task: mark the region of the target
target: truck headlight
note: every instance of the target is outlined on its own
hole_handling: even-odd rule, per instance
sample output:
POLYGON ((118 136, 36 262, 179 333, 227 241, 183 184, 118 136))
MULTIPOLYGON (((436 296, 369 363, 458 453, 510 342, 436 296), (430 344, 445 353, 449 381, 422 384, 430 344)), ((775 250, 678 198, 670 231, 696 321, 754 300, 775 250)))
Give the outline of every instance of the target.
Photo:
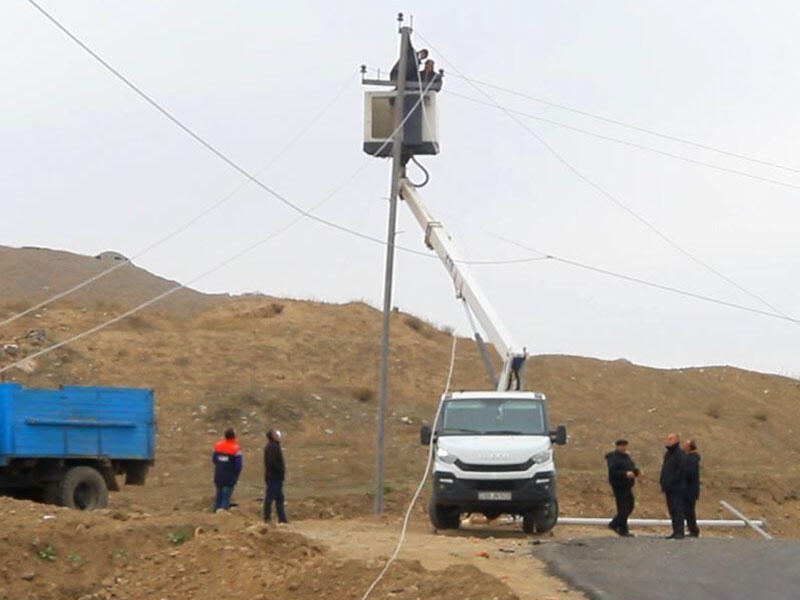
POLYGON ((532 456, 533 463, 544 463, 549 461, 552 457, 552 450, 549 449, 538 453, 532 456))
POLYGON ((441 460, 441 461, 449 464, 453 464, 457 461, 457 457, 453 454, 442 448, 438 448, 436 452, 437 459, 441 460))

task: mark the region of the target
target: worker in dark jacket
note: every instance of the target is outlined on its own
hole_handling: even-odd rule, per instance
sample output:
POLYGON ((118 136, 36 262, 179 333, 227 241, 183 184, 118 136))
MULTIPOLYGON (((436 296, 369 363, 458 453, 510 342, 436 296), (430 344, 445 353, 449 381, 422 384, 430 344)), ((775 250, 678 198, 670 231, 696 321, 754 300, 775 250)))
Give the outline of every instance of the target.
POLYGON ((287 523, 284 504, 283 484, 286 470, 280 442, 282 436, 280 431, 276 429, 270 429, 267 433, 267 443, 264 449, 264 459, 266 492, 263 505, 263 517, 265 522, 271 522, 271 504, 275 503, 279 523, 287 523))
POLYGON ((668 509, 672 524, 672 533, 666 539, 684 539, 684 520, 683 497, 686 486, 685 471, 685 457, 680 445, 678 433, 669 433, 666 438, 666 450, 663 461, 660 477, 660 486, 665 495, 668 509))
POLYGON ((227 428, 224 433, 224 438, 215 444, 212 455, 212 461, 215 467, 214 476, 214 482, 216 489, 216 494, 212 510, 215 512, 219 509, 229 509, 231 505, 231 498, 233 491, 243 467, 243 457, 241 449, 236 439, 235 431, 231 428, 227 428))
POLYGON ((695 440, 690 439, 683 443, 683 448, 685 455, 685 488, 683 498, 684 517, 685 517, 687 528, 691 537, 699 537, 699 531, 696 516, 696 503, 699 498, 700 488, 700 458, 695 440))
POLYGON ((634 508, 634 502, 633 487, 640 472, 627 451, 629 441, 619 438, 615 443, 615 450, 605 455, 608 468, 608 478, 616 501, 616 514, 608 526, 619 535, 629 537, 633 535, 629 532, 628 519, 634 508))

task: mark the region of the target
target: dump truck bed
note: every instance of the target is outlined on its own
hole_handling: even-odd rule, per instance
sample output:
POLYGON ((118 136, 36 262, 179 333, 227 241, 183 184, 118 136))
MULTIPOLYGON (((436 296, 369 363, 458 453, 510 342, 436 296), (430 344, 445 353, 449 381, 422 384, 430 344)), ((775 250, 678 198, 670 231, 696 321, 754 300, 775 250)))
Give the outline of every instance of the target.
POLYGON ((0 384, 0 467, 17 458, 106 458, 120 460, 153 460, 155 451, 155 425, 154 398, 152 390, 134 388, 65 386, 55 390, 29 389, 17 384, 0 384))

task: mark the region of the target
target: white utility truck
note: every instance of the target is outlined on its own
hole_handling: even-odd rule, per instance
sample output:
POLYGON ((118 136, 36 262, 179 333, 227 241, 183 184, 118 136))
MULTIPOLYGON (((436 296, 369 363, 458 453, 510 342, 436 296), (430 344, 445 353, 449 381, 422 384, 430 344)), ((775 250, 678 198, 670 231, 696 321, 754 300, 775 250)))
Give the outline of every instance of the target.
POLYGON ((503 359, 502 372, 496 376, 480 333, 475 336, 495 387, 495 391, 472 391, 448 392, 442 396, 438 417, 433 427, 422 426, 421 443, 434 445, 433 488, 429 505, 430 520, 436 529, 454 529, 459 527, 462 513, 481 513, 491 520, 503 514, 521 516, 523 532, 547 532, 555 526, 558 516, 557 487, 552 444, 566 444, 566 428, 562 425, 552 432, 549 428, 546 399, 543 393, 523 391, 523 369, 527 354, 525 348, 517 347, 466 268, 451 239, 440 222, 433 219, 423 204, 416 189, 406 178, 400 182, 400 193, 424 231, 426 245, 437 253, 453 280, 457 296, 463 300, 503 359))

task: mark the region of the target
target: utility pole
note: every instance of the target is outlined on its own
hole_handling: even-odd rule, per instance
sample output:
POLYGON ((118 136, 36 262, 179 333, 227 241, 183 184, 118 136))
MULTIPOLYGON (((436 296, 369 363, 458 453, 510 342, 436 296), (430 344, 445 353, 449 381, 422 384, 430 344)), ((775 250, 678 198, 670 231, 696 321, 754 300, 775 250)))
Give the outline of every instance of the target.
POLYGON ((436 113, 436 93, 441 90, 444 71, 434 72, 433 59, 426 60, 424 70, 419 70, 421 60, 428 56, 426 48, 416 52, 410 40, 412 28, 403 25, 403 13, 397 13, 398 31, 401 36, 399 59, 390 72, 388 79, 376 78, 366 78, 367 66, 361 65, 362 84, 371 86, 394 87, 393 91, 382 92, 372 91, 365 92, 364 152, 374 157, 393 158, 387 239, 380 363, 379 400, 377 426, 375 513, 381 515, 383 508, 384 435, 387 406, 393 276, 397 211, 401 180, 405 178, 405 164, 416 155, 433 155, 439 152, 436 113), (390 132, 389 121, 394 123, 390 132))
POLYGON ((383 485, 385 421, 387 409, 388 375, 390 347, 390 327, 392 303, 392 292, 398 194, 400 178, 404 175, 405 165, 403 158, 403 126, 405 99, 408 48, 410 41, 411 28, 403 25, 403 16, 400 12, 397 17, 401 39, 394 109, 392 148, 392 172, 386 254, 382 329, 380 359, 379 402, 377 425, 375 512, 379 516, 383 510, 383 485))

